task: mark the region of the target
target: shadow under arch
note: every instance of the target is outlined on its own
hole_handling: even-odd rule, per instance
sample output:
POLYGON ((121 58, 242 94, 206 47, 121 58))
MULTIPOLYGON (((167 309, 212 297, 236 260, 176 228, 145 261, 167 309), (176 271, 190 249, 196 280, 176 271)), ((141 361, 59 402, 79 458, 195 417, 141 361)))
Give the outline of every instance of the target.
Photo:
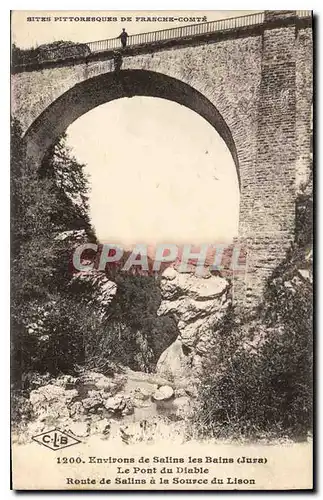
POLYGON ((240 180, 238 160, 236 148, 231 132, 223 117, 216 108, 205 96, 189 85, 179 80, 160 73, 144 70, 123 70, 104 74, 89 79, 77 84, 54 101, 33 123, 27 131, 24 137, 26 143, 27 157, 33 160, 36 165, 40 164, 47 150, 70 125, 81 116, 96 107, 116 99, 137 96, 157 97, 176 102, 196 112, 212 125, 225 142, 235 162, 238 180, 240 188, 240 180))

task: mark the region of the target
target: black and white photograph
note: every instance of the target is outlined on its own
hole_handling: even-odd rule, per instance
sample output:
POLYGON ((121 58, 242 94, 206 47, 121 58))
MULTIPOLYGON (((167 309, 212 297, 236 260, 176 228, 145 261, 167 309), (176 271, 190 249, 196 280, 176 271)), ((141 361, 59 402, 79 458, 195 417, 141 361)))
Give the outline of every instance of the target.
POLYGON ((114 11, 12 10, 11 17, 11 142, 10 146, 11 306, 11 423, 12 489, 17 490, 313 490, 313 20, 312 10, 114 11))

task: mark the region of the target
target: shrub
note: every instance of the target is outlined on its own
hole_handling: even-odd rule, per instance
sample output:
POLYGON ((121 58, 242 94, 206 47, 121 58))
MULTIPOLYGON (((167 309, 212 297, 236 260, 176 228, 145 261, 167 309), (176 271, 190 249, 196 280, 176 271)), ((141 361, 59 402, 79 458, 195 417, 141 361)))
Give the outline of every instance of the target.
POLYGON ((311 378, 311 346, 303 332, 280 331, 275 329, 266 332, 267 338, 256 353, 241 347, 222 366, 215 376, 211 370, 205 376, 200 393, 199 426, 202 434, 210 434, 216 437, 233 437, 258 438, 264 435, 274 437, 284 436, 295 437, 305 436, 311 428, 312 409, 311 378))
POLYGON ((200 390, 196 420, 200 433, 216 437, 257 438, 265 436, 269 438, 286 436, 295 439, 304 438, 312 427, 312 386, 313 364, 312 353, 313 349, 312 334, 312 287, 310 281, 301 279, 298 275, 298 270, 304 260, 299 249, 289 254, 284 262, 273 274, 268 284, 264 301, 254 317, 238 323, 233 314, 223 325, 211 359, 205 370, 200 390))

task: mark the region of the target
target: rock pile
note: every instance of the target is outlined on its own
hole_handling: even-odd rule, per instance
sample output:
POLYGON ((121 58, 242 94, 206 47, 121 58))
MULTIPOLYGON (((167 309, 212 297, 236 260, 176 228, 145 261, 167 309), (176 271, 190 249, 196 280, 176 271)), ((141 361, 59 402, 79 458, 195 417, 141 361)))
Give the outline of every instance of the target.
POLYGON ((110 377, 93 371, 86 371, 78 377, 67 375, 48 380, 44 376, 44 385, 38 386, 30 392, 28 405, 31 409, 32 419, 24 422, 23 434, 28 439, 50 428, 57 428, 67 431, 80 438, 95 434, 105 439, 109 437, 113 429, 120 433, 122 426, 142 423, 141 428, 147 426, 147 422, 160 417, 171 417, 173 421, 184 419, 189 408, 189 397, 177 397, 176 389, 166 380, 155 374, 149 374, 127 370, 122 374, 116 374, 110 377))

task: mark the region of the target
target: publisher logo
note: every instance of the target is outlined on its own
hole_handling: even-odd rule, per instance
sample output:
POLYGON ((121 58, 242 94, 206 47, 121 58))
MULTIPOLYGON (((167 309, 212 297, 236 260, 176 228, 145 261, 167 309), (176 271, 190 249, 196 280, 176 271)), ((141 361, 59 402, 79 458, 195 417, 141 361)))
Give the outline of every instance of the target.
POLYGON ((53 429, 53 430, 42 433, 33 437, 32 439, 40 444, 45 446, 53 450, 57 450, 71 446, 75 445, 81 442, 81 441, 71 436, 66 433, 61 431, 58 429, 53 429))

